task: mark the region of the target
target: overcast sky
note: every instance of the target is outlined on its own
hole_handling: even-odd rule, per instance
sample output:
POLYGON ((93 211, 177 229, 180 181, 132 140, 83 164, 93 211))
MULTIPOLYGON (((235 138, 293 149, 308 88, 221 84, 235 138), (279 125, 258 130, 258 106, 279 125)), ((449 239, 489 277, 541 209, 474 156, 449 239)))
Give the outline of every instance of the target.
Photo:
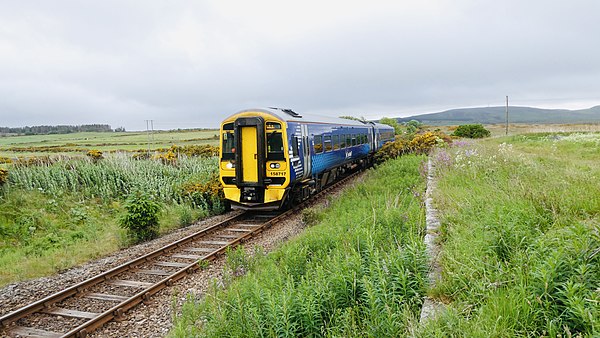
POLYGON ((557 108, 586 108, 600 103, 600 1, 447 0, 345 1, 312 0, 292 1, 250 1, 54 0, 48 1, 0 0, 0 126, 9 126, 106 123, 131 130, 146 129, 145 120, 153 119, 155 129, 216 127, 223 118, 242 109, 269 106, 288 107, 300 112, 362 116, 367 118, 398 117, 462 107, 503 105, 507 94, 512 104, 557 108))

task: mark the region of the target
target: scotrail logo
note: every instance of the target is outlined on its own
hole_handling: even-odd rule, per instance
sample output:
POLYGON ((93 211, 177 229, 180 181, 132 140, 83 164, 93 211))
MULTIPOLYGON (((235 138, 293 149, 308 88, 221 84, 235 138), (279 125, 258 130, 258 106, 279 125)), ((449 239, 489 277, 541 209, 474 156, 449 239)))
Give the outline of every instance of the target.
POLYGON ((350 150, 346 150, 345 156, 346 158, 347 159, 352 157, 352 151, 350 150))

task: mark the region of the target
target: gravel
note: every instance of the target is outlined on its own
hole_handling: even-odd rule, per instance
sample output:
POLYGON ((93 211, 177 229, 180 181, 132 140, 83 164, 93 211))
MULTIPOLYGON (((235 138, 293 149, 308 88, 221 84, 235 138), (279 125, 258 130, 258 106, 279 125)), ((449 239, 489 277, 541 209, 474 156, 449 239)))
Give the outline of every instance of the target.
MULTIPOLYGON (((149 300, 128 311, 122 321, 112 321, 90 334, 90 337, 164 337, 172 327, 173 319, 180 311, 182 305, 187 297, 201 298, 214 283, 221 285, 224 273, 225 259, 223 255, 210 262, 209 266, 174 283, 172 287, 163 289, 149 300)), ((55 275, 8 285, 0 290, 0 315, 6 314, 32 302, 85 280, 169 243, 205 228, 233 214, 228 213, 203 220, 183 229, 179 229, 150 242, 121 250, 111 255, 65 271, 55 275)), ((251 255, 258 247, 265 253, 271 252, 284 242, 298 234, 304 229, 305 225, 302 221, 301 213, 296 213, 285 220, 263 231, 243 244, 247 254, 251 255)), ((341 192, 343 188, 336 188, 329 196, 320 198, 316 203, 324 207, 329 206, 328 197, 341 192)), ((362 179, 362 174, 344 186, 347 187, 362 179)), ((93 300, 85 308, 91 310, 96 308, 93 302, 102 302, 93 300)), ((119 294, 118 287, 113 286, 112 294, 119 294)), ((68 302, 80 302, 84 299, 75 299, 68 302)), ((0 331, 0 336, 6 336, 5 332, 0 331)), ((94 290, 99 293, 105 290, 94 290)))

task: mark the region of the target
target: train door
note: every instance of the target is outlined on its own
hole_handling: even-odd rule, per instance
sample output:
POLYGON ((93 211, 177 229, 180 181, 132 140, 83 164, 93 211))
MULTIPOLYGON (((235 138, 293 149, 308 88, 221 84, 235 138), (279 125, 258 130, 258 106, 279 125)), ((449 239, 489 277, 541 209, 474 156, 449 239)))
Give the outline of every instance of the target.
POLYGON ((265 170, 265 126, 263 117, 242 117, 237 119, 234 124, 235 139, 236 145, 235 157, 236 167, 236 185, 239 187, 262 187, 264 184, 265 170))
POLYGON ((240 128, 241 130, 241 143, 242 169, 242 182, 247 183, 258 183, 258 155, 257 132, 257 126, 245 126, 240 128))
POLYGON ((303 178, 310 178, 311 176, 312 164, 311 166, 310 146, 308 130, 308 126, 303 124, 301 127, 302 144, 303 158, 304 158, 303 163, 303 170, 304 174, 303 178))

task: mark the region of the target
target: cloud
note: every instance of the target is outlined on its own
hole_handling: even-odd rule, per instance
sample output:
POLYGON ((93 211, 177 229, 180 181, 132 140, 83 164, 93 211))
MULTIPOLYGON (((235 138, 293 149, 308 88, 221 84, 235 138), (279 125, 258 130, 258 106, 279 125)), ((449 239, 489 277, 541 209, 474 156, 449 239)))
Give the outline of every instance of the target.
POLYGON ((280 106, 332 115, 353 114, 370 118, 406 115, 462 106, 502 104, 505 95, 510 95, 515 104, 575 105, 599 102, 600 49, 594 34, 600 27, 595 17, 600 5, 593 1, 578 0, 562 3, 508 1, 496 2, 435 0, 421 1, 305 1, 292 4, 279 1, 218 1, 211 2, 177 1, 168 2, 120 1, 85 2, 60 0, 51 2, 33 1, 4 3, 0 19, 0 125, 107 123, 132 129, 144 129, 146 119, 155 119, 157 128, 198 127, 216 127, 221 119, 238 110, 256 106, 280 106))

